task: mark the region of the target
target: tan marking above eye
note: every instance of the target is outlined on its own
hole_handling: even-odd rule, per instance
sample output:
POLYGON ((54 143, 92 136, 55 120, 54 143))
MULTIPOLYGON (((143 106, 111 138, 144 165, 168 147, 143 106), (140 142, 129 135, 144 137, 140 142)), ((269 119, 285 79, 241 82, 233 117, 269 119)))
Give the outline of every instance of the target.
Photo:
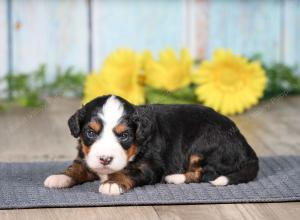
POLYGON ((100 132, 102 128, 102 124, 100 122, 96 121, 91 121, 88 126, 92 129, 97 133, 99 133, 100 132))
POLYGON ((116 127, 115 125, 114 131, 118 134, 120 134, 126 131, 127 130, 127 126, 125 124, 122 123, 118 124, 116 127))

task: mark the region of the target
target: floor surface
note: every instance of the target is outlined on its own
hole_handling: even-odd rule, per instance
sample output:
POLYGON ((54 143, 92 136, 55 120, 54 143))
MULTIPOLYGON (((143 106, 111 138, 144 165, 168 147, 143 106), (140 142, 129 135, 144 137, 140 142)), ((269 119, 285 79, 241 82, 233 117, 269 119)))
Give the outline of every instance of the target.
MULTIPOLYGON (((76 140, 68 133, 67 120, 80 105, 80 101, 76 99, 53 98, 48 100, 48 105, 43 108, 32 110, 16 109, 12 111, 0 114, 0 161, 37 161, 60 160, 72 160, 76 154, 76 140)), ((0 210, 0 220, 13 219, 86 219, 200 219, 218 219, 222 220, 231 219, 243 220, 250 219, 268 219, 272 220, 281 219, 289 220, 300 218, 300 202, 292 203, 273 203, 239 204, 199 205, 144 206, 81 208, 57 208, 35 209, 0 210)), ((262 103, 243 114, 232 118, 237 124, 251 145, 259 156, 272 155, 300 155, 300 96, 284 98, 280 96, 267 102, 262 103)))

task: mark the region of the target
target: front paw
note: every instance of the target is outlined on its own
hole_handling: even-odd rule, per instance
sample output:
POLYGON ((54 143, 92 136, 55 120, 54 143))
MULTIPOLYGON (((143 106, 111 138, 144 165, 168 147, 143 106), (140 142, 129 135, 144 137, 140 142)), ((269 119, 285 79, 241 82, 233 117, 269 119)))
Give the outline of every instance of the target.
POLYGON ((185 175, 183 174, 170 174, 172 175, 167 175, 165 178, 166 183, 176 184, 180 184, 185 183, 186 179, 185 175))
POLYGON ((62 174, 57 174, 59 175, 52 175, 46 178, 46 180, 44 182, 44 186, 50 188, 66 188, 70 187, 74 185, 74 180, 70 177, 66 175, 62 174))
POLYGON ((99 192, 107 195, 119 195, 123 193, 124 193, 124 189, 118 184, 113 182, 104 182, 106 183, 102 183, 99 188, 99 192))

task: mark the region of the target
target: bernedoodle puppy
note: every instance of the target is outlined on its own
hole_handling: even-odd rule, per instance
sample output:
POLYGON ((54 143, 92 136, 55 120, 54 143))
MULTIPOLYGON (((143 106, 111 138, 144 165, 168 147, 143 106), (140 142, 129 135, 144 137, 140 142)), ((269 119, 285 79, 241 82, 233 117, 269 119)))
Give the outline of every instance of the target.
POLYGON ((99 192, 110 195, 119 195, 135 187, 163 182, 175 184, 208 182, 216 186, 223 186, 231 184, 245 183, 254 179, 257 175, 258 169, 258 157, 234 123, 226 117, 217 113, 210 108, 199 105, 145 105, 135 106, 119 96, 107 95, 95 99, 85 105, 69 118, 68 124, 72 135, 79 140, 78 156, 66 170, 59 174, 51 175, 45 180, 44 185, 50 188, 63 188, 86 182, 100 179, 99 192))

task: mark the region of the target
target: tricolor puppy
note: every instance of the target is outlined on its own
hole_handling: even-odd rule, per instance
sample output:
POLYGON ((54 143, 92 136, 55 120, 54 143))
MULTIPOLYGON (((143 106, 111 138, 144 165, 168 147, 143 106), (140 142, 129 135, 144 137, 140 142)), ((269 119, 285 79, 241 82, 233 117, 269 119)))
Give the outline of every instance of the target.
POLYGON ((79 140, 78 156, 70 167, 60 174, 50 176, 45 180, 44 185, 51 188, 62 188, 100 179, 99 192, 110 195, 118 195, 137 186, 159 183, 163 181, 174 184, 208 182, 217 186, 223 186, 229 184, 245 183, 252 180, 257 176, 258 168, 258 158, 236 126, 231 120, 217 113, 211 109, 200 105, 148 105, 136 106, 117 96, 109 95, 96 98, 79 109, 68 121, 69 127, 72 135, 79 140))

